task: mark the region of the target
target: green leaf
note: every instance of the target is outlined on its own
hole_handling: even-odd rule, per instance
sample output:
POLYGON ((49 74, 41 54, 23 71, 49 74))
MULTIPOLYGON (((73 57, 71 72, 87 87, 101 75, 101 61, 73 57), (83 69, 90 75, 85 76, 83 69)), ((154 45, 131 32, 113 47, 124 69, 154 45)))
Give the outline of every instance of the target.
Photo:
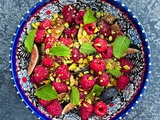
POLYGON ((79 91, 76 87, 72 86, 71 90, 72 88, 72 90, 70 98, 70 102, 75 105, 78 105, 80 101, 80 96, 79 98, 80 94, 79 96, 79 91))
POLYGON ((58 98, 58 94, 57 94, 56 90, 55 90, 51 87, 53 86, 49 84, 47 85, 46 85, 42 88, 36 91, 35 95, 39 98, 43 99, 44 100, 52 100, 58 98))
POLYGON ((107 73, 108 73, 114 76, 114 77, 118 77, 122 75, 121 71, 116 69, 111 69, 113 70, 108 70, 107 73))
POLYGON ((93 13, 92 10, 88 9, 85 14, 83 18, 84 18, 84 24, 88 24, 96 21, 96 18, 93 13))
POLYGON ((34 38, 36 33, 36 29, 32 30, 31 30, 25 39, 24 44, 28 52, 31 53, 32 51, 33 44, 34 42, 34 38))
POLYGON ((101 93, 103 89, 104 88, 98 85, 96 83, 93 88, 89 94, 87 96, 89 100, 92 96, 95 96, 93 95, 98 96, 101 94, 101 93))
POLYGON ((87 43, 82 43, 81 47, 80 48, 80 52, 86 54, 90 54, 94 52, 96 52, 95 48, 91 45, 87 43))
POLYGON ((69 47, 63 46, 55 46, 57 47, 53 47, 50 49, 50 53, 51 55, 62 56, 69 56, 71 51, 69 47))
POLYGON ((130 43, 131 40, 127 37, 125 36, 118 36, 115 40, 113 44, 113 54, 116 58, 120 59, 118 58, 121 58, 129 47, 130 43))

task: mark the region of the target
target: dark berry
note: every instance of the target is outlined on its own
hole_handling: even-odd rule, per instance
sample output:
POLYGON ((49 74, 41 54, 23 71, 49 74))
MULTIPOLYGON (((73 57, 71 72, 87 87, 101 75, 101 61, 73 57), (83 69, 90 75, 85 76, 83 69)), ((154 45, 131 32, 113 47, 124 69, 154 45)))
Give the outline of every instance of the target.
POLYGON ((106 50, 101 53, 102 57, 102 58, 107 59, 114 57, 113 56, 113 52, 112 47, 108 46, 106 50))
POLYGON ((96 27, 96 23, 92 22, 94 23, 87 24, 83 26, 84 30, 88 33, 86 34, 93 34, 96 27))
POLYGON ((106 67, 106 64, 104 60, 102 59, 97 58, 93 59, 90 63, 90 67, 93 71, 97 72, 102 71, 104 71, 106 67))
POLYGON ((40 83, 41 82, 47 78, 49 74, 49 72, 47 68, 41 65, 39 65, 35 67, 34 72, 34 81, 35 79, 36 83, 40 83))
POLYGON ((129 59, 125 58, 120 58, 119 62, 120 62, 122 68, 122 72, 125 73, 129 73, 133 68, 133 64, 129 59))
POLYGON ((45 30, 39 29, 37 29, 35 38, 35 42, 40 43, 42 43, 43 42, 44 38, 46 35, 46 34, 45 30))
POLYGON ((53 101, 49 100, 44 100, 39 98, 38 100, 39 104, 40 104, 45 107, 51 103, 53 101))
POLYGON ((124 34, 122 33, 116 33, 112 35, 113 41, 119 36, 122 36, 124 34))
POLYGON ((80 53, 79 49, 74 47, 73 49, 72 47, 71 55, 71 59, 74 61, 72 62, 76 62, 75 63, 79 61, 81 53, 80 53))
POLYGON ((80 11, 76 14, 75 19, 75 23, 78 24, 83 24, 83 17, 85 13, 85 11, 80 11))
POLYGON ((82 88, 86 90, 90 90, 94 85, 96 81, 96 80, 92 75, 88 74, 87 74, 83 76, 82 77, 80 80, 80 84, 82 88))
POLYGON ((69 38, 74 38, 77 34, 77 29, 74 27, 70 27, 72 28, 68 28, 64 30, 65 35, 69 38))
POLYGON ((108 45, 107 44, 106 40, 101 38, 96 38, 94 41, 94 45, 95 49, 99 52, 105 52, 103 51, 107 50, 108 45))
POLYGON ((60 116, 62 112, 62 107, 58 100, 53 100, 53 102, 46 107, 46 111, 50 114, 54 116, 60 116))
POLYGON ((103 72, 102 75, 99 76, 97 80, 97 84, 101 86, 107 86, 109 82, 109 77, 107 73, 103 72))
POLYGON ((68 91, 68 87, 65 83, 61 82, 53 82, 52 85, 58 93, 68 92, 66 91, 68 91))
POLYGON ((105 116, 108 110, 108 109, 106 105, 103 101, 98 101, 100 102, 96 102, 94 105, 94 113, 97 115, 102 117, 105 116))
POLYGON ((113 99, 117 96, 118 92, 118 91, 115 87, 111 87, 109 88, 104 88, 101 94, 100 93, 100 98, 104 103, 108 104, 113 101, 113 99))
POLYGON ((43 20, 45 21, 40 22, 39 28, 40 27, 42 29, 48 29, 51 25, 51 20, 47 19, 43 20))
POLYGON ((117 78, 117 88, 120 90, 124 90, 129 83, 130 82, 130 78, 127 76, 123 75, 117 78))
POLYGON ((55 71, 55 73, 56 77, 61 79, 62 80, 66 80, 70 78, 70 73, 69 69, 67 65, 61 64, 55 71))
POLYGON ((93 111, 93 106, 89 103, 85 101, 83 101, 80 107, 80 115, 82 119, 83 120, 87 120, 91 115, 93 111))
POLYGON ((103 20, 101 20, 98 24, 99 29, 100 28, 99 32, 101 33, 99 34, 102 34, 108 37, 109 36, 111 35, 111 30, 112 30, 110 25, 107 21, 103 20))

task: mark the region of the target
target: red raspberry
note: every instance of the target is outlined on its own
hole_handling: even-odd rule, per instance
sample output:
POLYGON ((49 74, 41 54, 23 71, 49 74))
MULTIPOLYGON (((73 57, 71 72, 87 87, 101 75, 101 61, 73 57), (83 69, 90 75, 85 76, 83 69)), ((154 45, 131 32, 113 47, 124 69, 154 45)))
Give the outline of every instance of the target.
POLYGON ((62 112, 62 107, 58 100, 53 100, 53 102, 49 105, 46 107, 46 111, 50 114, 54 116, 60 116, 62 112))
POLYGON ((54 61, 52 57, 48 56, 45 56, 42 61, 42 64, 48 67, 52 67, 54 65, 54 61))
POLYGON ((69 23, 73 23, 74 22, 74 18, 76 13, 76 10, 74 6, 72 5, 66 5, 68 6, 64 6, 62 10, 62 13, 65 20, 69 23))
POLYGON ((94 23, 87 24, 83 26, 84 30, 88 33, 86 34, 93 34, 96 27, 96 23, 92 22, 94 23))
POLYGON ((120 62, 122 69, 123 74, 124 73, 128 73, 133 69, 133 65, 131 61, 129 59, 125 58, 120 58, 119 62, 120 62))
POLYGON ((96 38, 94 41, 94 45, 95 49, 99 52, 104 52, 107 48, 108 46, 106 40, 101 38, 96 38))
POLYGON ((47 19, 43 20, 45 21, 40 22, 39 28, 40 27, 42 29, 48 29, 51 25, 51 20, 47 19))
POLYGON ((101 86, 107 86, 109 82, 109 77, 107 73, 103 72, 101 76, 99 76, 97 80, 97 84, 101 86))
POLYGON ((49 100, 44 100, 39 98, 38 101, 41 105, 45 107, 51 103, 53 101, 49 100))
POLYGON ((76 14, 75 19, 75 23, 78 24, 83 24, 83 17, 85 13, 85 11, 80 11, 76 14))
POLYGON ((48 77, 49 73, 47 68, 41 65, 39 65, 35 67, 34 72, 34 78, 37 83, 39 83, 46 79, 48 77))
POLYGON ((111 30, 112 30, 110 25, 107 21, 103 20, 102 20, 98 23, 98 27, 100 27, 100 32, 99 30, 100 34, 102 34, 108 37, 111 35, 111 30))
POLYGON ((61 82, 53 82, 52 85, 58 93, 68 92, 66 91, 68 91, 68 87, 65 83, 61 82))
POLYGON ((52 48, 53 45, 55 41, 55 38, 51 36, 46 37, 44 40, 44 45, 45 43, 44 47, 45 45, 44 50, 52 48))
POLYGON ((82 88, 86 90, 90 90, 94 85, 96 81, 96 80, 92 75, 88 74, 87 74, 83 76, 82 77, 80 80, 80 84, 82 88))
POLYGON ((74 27, 69 28, 64 30, 65 35, 69 38, 74 38, 77 34, 77 29, 74 27))
POLYGON ((40 43, 42 43, 44 38, 46 35, 46 34, 45 30, 39 29, 37 29, 35 38, 35 42, 40 43))
POLYGON ((93 110, 95 114, 102 117, 105 116, 108 110, 108 109, 106 105, 103 101, 100 101, 94 104, 94 110, 93 110))
POLYGON ((62 80, 66 80, 70 78, 70 73, 69 69, 67 65, 61 64, 55 71, 56 77, 61 79, 62 80))
POLYGON ((89 103, 85 101, 83 101, 80 107, 80 113, 82 120, 87 120, 91 115, 93 110, 93 106, 89 103))
POLYGON ((97 58, 93 59, 90 63, 90 68, 94 71, 96 72, 103 71, 105 70, 106 64, 104 60, 102 59, 97 58))
POLYGON ((113 56, 113 51, 111 47, 109 45, 106 50, 101 53, 102 57, 102 58, 107 59, 114 57, 113 56))
POLYGON ((72 47, 71 55, 71 59, 74 61, 72 62, 76 62, 75 63, 79 61, 80 57, 80 53, 79 49, 74 47, 73 49, 72 47))
POLYGON ((117 78, 117 88, 120 90, 124 90, 129 83, 130 79, 128 76, 123 75, 117 78))
POLYGON ((67 38, 61 37, 60 40, 60 42, 66 46, 68 46, 72 44, 73 40, 71 38, 67 38))

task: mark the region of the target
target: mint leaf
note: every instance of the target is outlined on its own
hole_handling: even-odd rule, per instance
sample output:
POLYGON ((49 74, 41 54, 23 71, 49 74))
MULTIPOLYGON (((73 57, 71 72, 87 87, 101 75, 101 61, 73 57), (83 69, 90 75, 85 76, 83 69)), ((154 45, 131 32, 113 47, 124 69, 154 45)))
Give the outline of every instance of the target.
POLYGON ((33 44, 34 42, 34 38, 36 33, 36 29, 32 30, 31 30, 25 39, 24 44, 28 52, 31 53, 32 51, 33 44))
POLYGON ((72 90, 70 98, 70 102, 75 105, 78 105, 80 101, 79 95, 80 97, 79 92, 79 91, 76 87, 72 86, 71 90, 72 88, 72 90))
POLYGON ((84 24, 88 24, 93 22, 96 21, 96 18, 93 13, 92 10, 88 9, 85 14, 83 18, 84 22, 84 24))
POLYGON ((50 53, 51 55, 62 56, 69 56, 71 51, 69 47, 63 46, 55 46, 57 47, 53 47, 50 49, 50 53))
POLYGON ((111 69, 113 70, 108 70, 107 73, 108 73, 114 76, 114 77, 118 77, 122 75, 121 71, 116 69, 111 69))
POLYGON ((94 52, 96 52, 95 48, 91 45, 87 43, 82 43, 81 47, 80 48, 80 52, 86 54, 90 54, 94 52))
POLYGON ((118 36, 113 43, 113 54, 116 58, 120 59, 118 58, 121 58, 129 47, 130 43, 131 40, 127 37, 125 36, 118 36))
POLYGON ((39 98, 43 99, 44 100, 52 100, 58 98, 58 94, 57 94, 56 90, 55 90, 51 87, 53 86, 49 84, 47 85, 46 85, 42 88, 36 91, 35 95, 39 98))
POLYGON ((93 88, 89 94, 87 96, 89 100, 93 95, 98 96, 100 95, 103 89, 104 88, 98 85, 96 83, 93 88))

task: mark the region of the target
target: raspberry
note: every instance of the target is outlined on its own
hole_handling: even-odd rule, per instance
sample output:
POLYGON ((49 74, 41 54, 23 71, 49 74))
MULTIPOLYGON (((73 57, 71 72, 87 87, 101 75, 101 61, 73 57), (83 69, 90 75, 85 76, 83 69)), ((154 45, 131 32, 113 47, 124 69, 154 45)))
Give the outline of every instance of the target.
POLYGON ((112 102, 113 99, 117 96, 118 92, 118 91, 115 87, 111 87, 109 88, 104 88, 101 94, 100 95, 100 100, 101 100, 106 104, 110 104, 108 103, 112 102))
POLYGON ((119 36, 122 36, 124 34, 122 33, 116 33, 112 35, 113 41, 119 36))
POLYGON ((42 43, 44 38, 46 35, 46 34, 45 30, 39 29, 37 29, 35 38, 35 42, 40 43, 42 43))
POLYGON ((94 23, 87 24, 83 26, 84 30, 88 33, 86 34, 93 34, 96 27, 96 23, 92 22, 94 23))
POLYGON ((94 109, 93 110, 95 114, 102 117, 105 116, 108 110, 107 106, 106 105, 103 101, 100 101, 94 104, 94 109))
POLYGON ((45 21, 40 22, 39 28, 40 27, 42 29, 48 29, 51 25, 51 20, 47 19, 43 20, 45 21))
POLYGON ((38 101, 41 105, 45 107, 51 103, 53 101, 49 100, 44 100, 39 98, 38 101))
POLYGON ((33 74, 30 78, 30 81, 34 84, 38 84, 38 81, 36 81, 33 74))
POLYGON ((61 37, 60 40, 60 42, 66 46, 68 46, 72 44, 73 40, 71 38, 67 38, 61 37))
POLYGON ((50 114, 54 116, 60 116, 62 112, 62 107, 58 100, 53 100, 53 102, 49 105, 46 107, 46 111, 50 114))
POLYGON ((113 56, 113 51, 111 47, 109 45, 106 50, 101 53, 102 57, 102 58, 107 59, 114 57, 113 56))
POLYGON ((104 60, 102 59, 97 58, 93 59, 90 63, 90 68, 94 71, 96 72, 103 71, 105 70, 106 64, 104 60))
POLYGON ((87 74, 83 76, 82 77, 80 80, 80 84, 82 88, 86 90, 90 90, 94 85, 96 81, 96 80, 92 75, 88 74, 87 74))
POLYGON ((101 38, 96 38, 94 41, 94 45, 95 49, 99 52, 104 52, 107 48, 108 46, 106 40, 101 38))
POLYGON ((80 57, 80 53, 81 54, 78 48, 72 48, 71 55, 71 60, 72 58, 73 62, 75 62, 75 63, 79 61, 80 57))
POLYGON ((44 50, 52 48, 53 45, 55 41, 55 38, 51 36, 46 37, 44 40, 44 45, 45 43, 44 47, 44 50))
POLYGON ((61 64, 55 71, 56 77, 61 79, 62 80, 66 80, 70 78, 70 73, 69 69, 67 65, 61 64))
POLYGON ((38 83, 39 83, 46 79, 48 77, 49 73, 47 68, 41 65, 39 65, 35 67, 34 72, 34 78, 37 84, 38 83))
POLYGON ((42 61, 42 63, 44 66, 51 67, 54 65, 54 61, 52 57, 48 56, 45 56, 42 61))
POLYGON ((128 76, 123 75, 117 78, 117 88, 120 90, 124 90, 129 83, 130 80, 128 76))
POLYGON ((87 120, 91 115, 93 110, 93 106, 89 103, 85 101, 83 101, 80 107, 80 113, 82 120, 87 120))
POLYGON ((83 24, 83 17, 85 13, 85 11, 80 11, 76 14, 75 19, 75 23, 78 24, 83 24))
POLYGON ((72 28, 68 28, 64 30, 65 35, 69 38, 74 38, 77 34, 77 29, 74 27, 70 27, 72 28))
POLYGON ((53 82, 52 85, 58 93, 68 92, 66 91, 68 91, 68 87, 65 83, 61 82, 53 82))
POLYGON ((123 74, 124 73, 128 73, 133 69, 133 65, 131 61, 129 59, 125 58, 120 58, 119 62, 120 62, 122 69, 123 74))
POLYGON ((109 77, 107 73, 103 72, 101 76, 99 76, 97 80, 97 84, 101 86, 107 86, 109 82, 109 77))
POLYGON ((76 13, 76 10, 73 5, 66 5, 68 6, 64 6, 62 10, 62 13, 65 20, 66 21, 69 23, 73 23, 74 22, 74 18, 76 13))
POLYGON ((101 20, 98 24, 98 27, 100 27, 100 32, 99 30, 100 34, 102 34, 108 37, 111 35, 111 28, 110 24, 106 21, 105 20, 101 20))

